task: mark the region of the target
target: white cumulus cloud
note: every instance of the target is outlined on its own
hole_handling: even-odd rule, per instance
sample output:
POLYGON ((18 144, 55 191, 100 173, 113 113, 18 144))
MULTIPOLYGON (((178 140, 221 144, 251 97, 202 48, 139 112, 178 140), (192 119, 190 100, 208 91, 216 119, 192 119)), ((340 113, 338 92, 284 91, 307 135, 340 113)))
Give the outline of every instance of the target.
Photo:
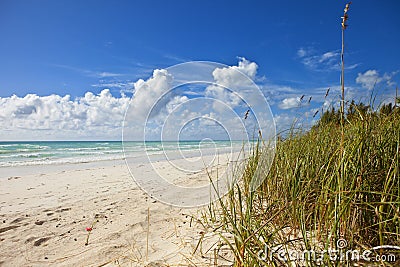
POLYGON ((145 81, 140 79, 134 84, 134 88, 135 92, 133 96, 130 109, 129 115, 133 117, 127 119, 145 119, 149 116, 154 116, 158 114, 166 105, 173 97, 167 93, 171 88, 172 77, 167 70, 163 69, 155 69, 153 73, 152 77, 145 81))
MULTIPOLYGON (((238 106, 244 100, 248 100, 255 94, 250 90, 254 89, 254 84, 253 82, 256 77, 258 66, 255 62, 251 62, 243 57, 239 57, 239 61, 237 66, 231 66, 223 68, 216 68, 212 74, 216 84, 208 86, 206 89, 205 96, 214 98, 219 100, 233 108, 238 106)), ((219 107, 214 106, 216 110, 219 107)))
POLYGON ((290 97, 292 98, 287 98, 283 99, 279 106, 282 109, 289 109, 297 107, 299 107, 299 106, 301 102, 299 97, 290 97))
POLYGON ((356 80, 356 83, 361 84, 361 86, 369 90, 373 89, 375 85, 385 81, 388 86, 393 86, 392 80, 392 77, 398 72, 393 72, 389 74, 385 72, 383 76, 381 76, 377 70, 367 70, 366 72, 362 73, 358 73, 356 80))

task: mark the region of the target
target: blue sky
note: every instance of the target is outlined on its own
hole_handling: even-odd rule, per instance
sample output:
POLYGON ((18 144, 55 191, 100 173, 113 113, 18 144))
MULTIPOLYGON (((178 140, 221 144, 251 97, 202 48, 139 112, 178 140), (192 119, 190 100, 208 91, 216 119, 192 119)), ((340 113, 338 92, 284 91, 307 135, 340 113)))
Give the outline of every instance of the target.
MULTIPOLYGON (((328 104, 322 97, 329 86, 333 93, 340 84, 339 57, 341 42, 340 18, 346 1, 330 0, 324 1, 232 1, 14 1, 3 0, 0 4, 0 98, 5 99, 15 95, 23 99, 28 93, 41 97, 53 94, 60 96, 70 95, 71 101, 90 92, 96 95, 107 88, 115 99, 121 97, 120 91, 130 91, 138 79, 148 79, 155 69, 160 69, 191 60, 215 61, 231 66, 237 65, 240 56, 258 65, 255 81, 261 87, 270 103, 275 116, 287 122, 298 116, 335 102, 334 94, 328 104), (298 98, 303 94, 314 99, 311 103, 302 109, 298 98)), ((349 89, 349 96, 357 100, 371 94, 373 85, 384 101, 389 101, 400 80, 400 51, 398 47, 400 40, 400 2, 396 0, 355 0, 351 5, 345 39, 346 85, 349 89)))

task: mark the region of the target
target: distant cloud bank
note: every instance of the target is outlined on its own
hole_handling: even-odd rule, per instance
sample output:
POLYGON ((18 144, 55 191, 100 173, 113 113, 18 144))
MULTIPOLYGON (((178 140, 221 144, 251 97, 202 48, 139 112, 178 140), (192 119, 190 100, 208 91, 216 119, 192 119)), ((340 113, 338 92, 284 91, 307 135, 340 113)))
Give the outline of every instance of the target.
POLYGON ((115 129, 119 128, 130 99, 123 95, 120 97, 113 97, 108 89, 104 89, 100 93, 96 95, 91 92, 87 92, 84 96, 73 99, 68 95, 62 96, 57 95, 41 96, 34 94, 29 94, 24 97, 13 96, 4 98, 0 98, 0 119, 2 127, 0 134, 0 140, 27 139, 41 139, 48 138, 72 140, 92 137, 101 139, 111 135, 115 135, 115 129))

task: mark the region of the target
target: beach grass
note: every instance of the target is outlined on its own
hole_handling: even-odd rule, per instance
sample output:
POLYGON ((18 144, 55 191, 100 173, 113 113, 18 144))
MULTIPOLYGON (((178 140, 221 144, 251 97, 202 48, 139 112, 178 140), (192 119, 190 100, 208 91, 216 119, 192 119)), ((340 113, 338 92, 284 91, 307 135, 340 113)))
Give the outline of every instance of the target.
MULTIPOLYGON (((362 251, 375 246, 400 246, 400 116, 400 109, 391 107, 390 112, 386 112, 384 106, 378 111, 357 108, 365 105, 359 104, 348 110, 343 126, 334 111, 324 114, 318 124, 307 131, 292 130, 287 136, 278 138, 274 161, 262 185, 253 192, 250 188, 251 179, 264 172, 255 172, 261 154, 266 152, 258 148, 261 143, 257 143, 248 160, 239 184, 233 187, 227 195, 215 203, 211 204, 205 216, 208 226, 221 236, 223 243, 232 251, 233 266, 277 266, 293 264, 335 266, 362 262, 363 258, 356 258, 357 255, 348 255, 340 260, 330 258, 330 255, 311 255, 310 252, 329 250, 346 251, 362 251), (294 251, 307 251, 302 258, 297 255, 288 255, 294 251), (341 132, 345 135, 342 144, 341 132)), ((383 261, 376 264, 397 264, 383 261)), ((384 251, 372 251, 379 254, 384 251)))
POLYGON ((348 13, 351 2, 345 5, 341 26, 342 33, 341 68, 341 98, 339 112, 332 107, 324 112, 317 124, 310 129, 292 129, 284 136, 279 136, 272 165, 265 165, 262 159, 269 157, 270 149, 263 144, 269 140, 262 140, 261 136, 254 146, 243 171, 238 173, 240 182, 234 185, 226 196, 220 198, 218 202, 210 204, 208 211, 204 215, 205 221, 211 232, 217 233, 222 239, 220 247, 228 247, 232 255, 232 266, 240 267, 255 266, 352 266, 361 264, 391 266, 400 264, 400 132, 400 109, 396 105, 399 101, 396 94, 395 105, 385 104, 378 108, 352 101, 346 108, 344 76, 344 32, 347 27, 348 13), (255 180, 264 182, 254 190, 251 182, 255 180), (379 250, 369 249, 381 246, 379 250))

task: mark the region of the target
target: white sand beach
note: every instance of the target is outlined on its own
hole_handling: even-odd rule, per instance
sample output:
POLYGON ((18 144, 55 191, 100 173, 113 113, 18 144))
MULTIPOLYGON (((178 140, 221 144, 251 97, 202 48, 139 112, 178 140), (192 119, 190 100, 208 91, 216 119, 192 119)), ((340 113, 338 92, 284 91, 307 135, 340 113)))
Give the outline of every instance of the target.
MULTIPOLYGON (((135 184, 124 161, 109 161, 81 164, 2 168, 0 178, 0 266, 208 266, 214 263, 212 247, 216 242, 209 242, 209 247, 197 248, 193 254, 200 238, 206 231, 195 218, 201 218, 200 209, 189 209, 173 207, 162 203, 150 197, 135 184), (87 245, 85 245, 89 232, 86 227, 92 227, 87 245)), ((195 181, 203 183, 209 179, 205 172, 190 176, 186 178, 177 176, 176 168, 166 162, 158 162, 153 165, 165 174, 171 175, 177 180, 191 185, 195 181)), ((141 164, 144 176, 150 166, 141 164)), ((202 246, 207 246, 205 241, 202 246)))

